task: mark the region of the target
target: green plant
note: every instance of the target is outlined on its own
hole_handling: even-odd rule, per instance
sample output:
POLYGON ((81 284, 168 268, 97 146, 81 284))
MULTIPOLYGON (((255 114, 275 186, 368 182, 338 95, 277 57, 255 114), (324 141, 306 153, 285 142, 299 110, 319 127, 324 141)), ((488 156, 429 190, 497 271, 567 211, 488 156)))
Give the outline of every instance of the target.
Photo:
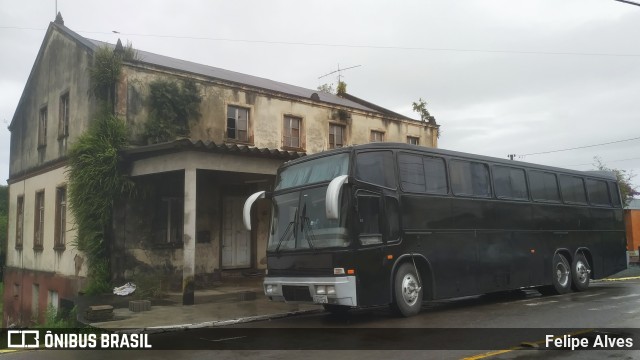
POLYGON ((347 84, 344 82, 343 81, 339 81, 337 87, 337 95, 341 95, 346 94, 347 90, 347 84))
POLYGON ((131 61, 131 62, 140 60, 139 59, 139 54, 137 50, 133 48, 132 44, 129 40, 124 48, 123 56, 123 60, 127 61, 131 61))
POLYGON ((119 151, 127 144, 126 129, 123 121, 103 110, 91 124, 87 132, 80 136, 69 150, 69 205, 76 221, 77 235, 71 244, 87 255, 89 284, 86 290, 89 294, 109 290, 109 266, 107 258, 106 233, 111 226, 112 212, 114 201, 123 196, 133 196, 135 188, 134 183, 124 172, 119 151))
POLYGON ((122 64, 122 58, 109 47, 104 46, 97 49, 94 54, 94 63, 89 70, 91 81, 91 89, 93 94, 99 99, 112 105, 115 98, 115 87, 120 75, 122 64))
POLYGON ((76 315, 76 311, 77 311, 75 307, 69 312, 65 314, 60 312, 56 308, 51 305, 50 304, 47 308, 45 315, 45 322, 42 324, 36 326, 36 328, 45 328, 49 329, 60 328, 73 328, 77 327, 76 315))
POLYGON ((149 120, 146 122, 145 134, 150 143, 165 142, 172 140, 177 136, 187 136, 189 132, 189 120, 196 119, 200 117, 199 107, 201 102, 201 98, 196 85, 193 81, 189 80, 185 81, 180 84, 176 82, 163 80, 157 80, 149 84, 150 92, 149 103, 151 111, 149 120))
POLYGON ((143 272, 135 275, 132 280, 135 285, 136 283, 136 290, 133 294, 134 298, 139 299, 160 298, 165 295, 162 286, 162 277, 155 272, 151 271, 149 272, 143 272))
POLYGON ((333 84, 325 84, 327 83, 320 85, 317 88, 318 91, 330 94, 335 94, 335 89, 333 88, 333 84))

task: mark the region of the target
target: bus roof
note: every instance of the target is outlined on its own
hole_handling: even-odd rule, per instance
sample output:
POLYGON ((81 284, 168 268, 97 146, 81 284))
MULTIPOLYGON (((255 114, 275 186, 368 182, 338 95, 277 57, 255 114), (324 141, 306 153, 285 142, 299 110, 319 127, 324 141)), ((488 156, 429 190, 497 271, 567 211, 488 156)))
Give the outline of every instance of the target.
POLYGON ((390 150, 399 150, 415 152, 426 154, 439 155, 450 157, 487 162, 509 166, 513 166, 546 171, 557 172, 610 180, 617 180, 615 173, 608 171, 581 171, 549 166, 514 160, 505 159, 450 150, 413 145, 403 143, 383 142, 378 142, 359 145, 355 145, 321 152, 306 156, 286 162, 282 167, 287 167, 291 165, 308 161, 322 157, 340 153, 367 150, 379 150, 383 149, 390 150))

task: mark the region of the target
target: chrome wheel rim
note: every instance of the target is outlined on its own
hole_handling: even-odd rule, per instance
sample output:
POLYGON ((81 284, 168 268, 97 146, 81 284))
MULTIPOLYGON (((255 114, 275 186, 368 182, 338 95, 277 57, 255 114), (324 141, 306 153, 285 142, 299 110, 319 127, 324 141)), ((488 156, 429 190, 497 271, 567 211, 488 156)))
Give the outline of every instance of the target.
POLYGON ((557 281, 560 286, 565 287, 568 285, 569 279, 569 269, 564 262, 559 262, 556 266, 556 273, 557 281))
POLYGON ((579 260, 578 260, 576 264, 576 272, 577 278, 580 283, 586 283, 587 279, 588 279, 589 271, 586 265, 583 261, 579 260))
POLYGON ((411 274, 407 274, 403 277, 402 284, 402 296, 404 301, 407 305, 411 306, 415 305, 418 300, 420 289, 418 285, 417 279, 411 274))

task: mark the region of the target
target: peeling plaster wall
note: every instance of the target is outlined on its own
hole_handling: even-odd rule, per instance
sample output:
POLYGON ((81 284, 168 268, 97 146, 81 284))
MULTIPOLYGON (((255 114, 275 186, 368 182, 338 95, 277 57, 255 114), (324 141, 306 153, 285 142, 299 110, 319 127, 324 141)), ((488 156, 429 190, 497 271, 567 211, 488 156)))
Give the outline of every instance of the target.
POLYGON ((10 179, 18 174, 41 164, 38 154, 38 127, 40 109, 47 105, 48 118, 45 155, 43 163, 49 162, 60 158, 58 139, 58 129, 60 97, 69 91, 69 133, 68 144, 70 144, 88 128, 89 116, 92 112, 92 100, 90 96, 90 79, 88 69, 92 62, 92 57, 87 50, 80 46, 74 41, 61 34, 54 26, 49 42, 45 43, 42 58, 36 61, 31 79, 24 91, 22 100, 16 111, 12 129, 10 159, 10 179))
MULTIPOLYGON (((368 144, 372 130, 385 132, 385 141, 406 143, 408 136, 420 137, 420 145, 435 146, 432 128, 417 122, 384 118, 377 114, 332 105, 313 102, 309 99, 303 99, 281 94, 277 95, 232 85, 216 83, 210 80, 189 75, 196 82, 202 98, 200 121, 190 121, 190 138, 194 140, 211 141, 218 143, 225 142, 227 110, 228 104, 248 108, 250 125, 249 144, 262 148, 283 149, 283 119, 285 115, 302 118, 302 150, 308 153, 314 153, 329 149, 328 136, 330 123, 345 125, 346 133, 345 145, 368 144), (339 109, 347 112, 351 118, 340 119, 339 109)), ((129 65, 124 67, 121 82, 118 88, 127 94, 119 94, 117 107, 120 114, 125 117, 133 130, 131 139, 140 144, 145 144, 144 125, 149 115, 148 103, 149 84, 155 80, 178 81, 185 79, 185 75, 168 71, 161 72, 148 67, 129 65)))

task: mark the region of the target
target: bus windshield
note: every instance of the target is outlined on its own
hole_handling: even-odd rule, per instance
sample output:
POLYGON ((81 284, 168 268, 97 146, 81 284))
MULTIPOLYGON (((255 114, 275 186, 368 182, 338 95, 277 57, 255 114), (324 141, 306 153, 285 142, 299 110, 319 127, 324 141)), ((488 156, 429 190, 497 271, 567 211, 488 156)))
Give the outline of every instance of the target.
POLYGON ((322 182, 331 180, 338 176, 348 174, 349 158, 349 153, 341 153, 304 162, 287 167, 279 174, 275 188, 276 191, 299 186, 322 182))
POLYGON ((273 217, 268 246, 268 250, 273 251, 303 249, 312 249, 334 247, 345 247, 349 245, 349 238, 346 226, 346 208, 342 212, 339 220, 327 220, 325 213, 325 198, 327 185, 315 188, 292 192, 280 195, 274 196, 272 200, 273 210, 273 217))

